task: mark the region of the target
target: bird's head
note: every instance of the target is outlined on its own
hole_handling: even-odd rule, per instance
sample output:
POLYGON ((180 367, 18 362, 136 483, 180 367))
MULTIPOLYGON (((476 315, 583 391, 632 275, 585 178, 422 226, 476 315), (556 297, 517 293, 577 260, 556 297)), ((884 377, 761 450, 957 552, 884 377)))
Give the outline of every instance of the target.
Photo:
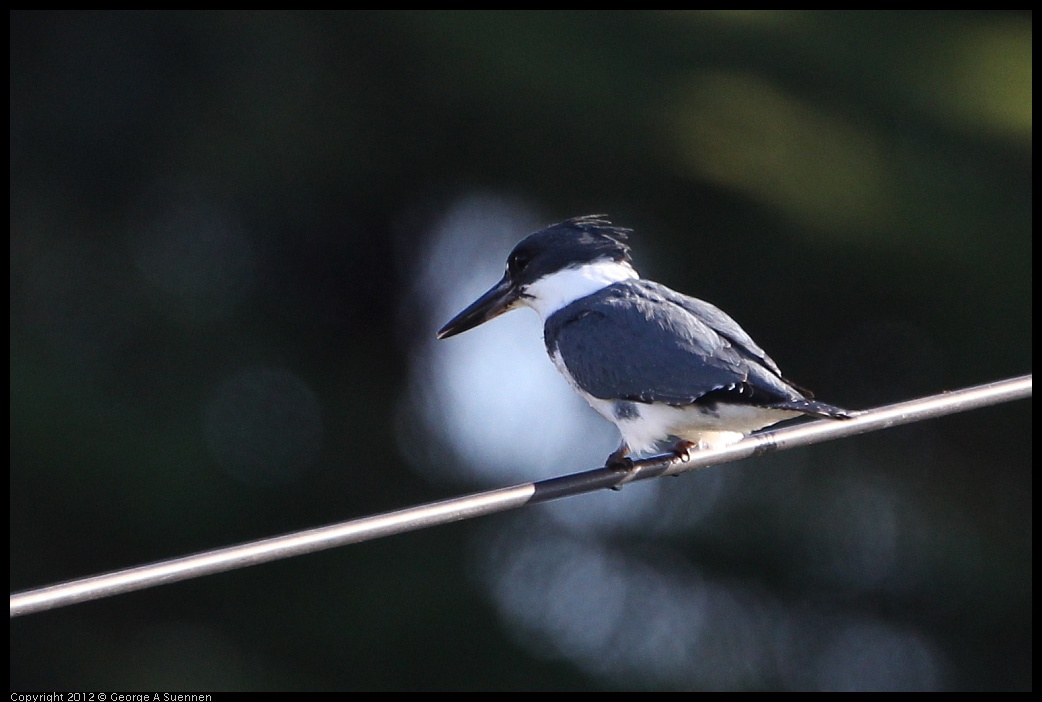
POLYGON ((545 319, 558 310, 577 299, 591 294, 614 282, 639 277, 632 266, 629 247, 625 242, 630 230, 614 226, 604 215, 588 215, 567 220, 531 234, 517 244, 508 256, 505 274, 496 284, 442 327, 437 334, 440 340, 471 329, 521 305, 532 307, 545 319))

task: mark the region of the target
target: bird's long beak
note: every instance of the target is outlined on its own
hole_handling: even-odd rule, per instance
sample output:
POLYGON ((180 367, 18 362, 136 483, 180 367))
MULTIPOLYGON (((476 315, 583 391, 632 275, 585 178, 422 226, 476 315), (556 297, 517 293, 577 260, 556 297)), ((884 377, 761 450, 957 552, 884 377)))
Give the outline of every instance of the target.
POLYGON ((509 274, 505 274, 501 280, 442 327, 437 334, 438 339, 444 339, 465 332, 510 310, 520 297, 520 291, 510 279, 509 274))

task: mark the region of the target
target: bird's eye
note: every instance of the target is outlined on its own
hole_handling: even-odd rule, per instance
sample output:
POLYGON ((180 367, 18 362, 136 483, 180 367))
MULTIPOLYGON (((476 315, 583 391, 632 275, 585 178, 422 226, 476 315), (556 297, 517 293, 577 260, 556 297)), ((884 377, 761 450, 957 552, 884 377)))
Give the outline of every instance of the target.
POLYGON ((508 269, 511 274, 516 274, 521 272, 528 266, 531 261, 531 257, 526 252, 516 252, 508 259, 508 269))

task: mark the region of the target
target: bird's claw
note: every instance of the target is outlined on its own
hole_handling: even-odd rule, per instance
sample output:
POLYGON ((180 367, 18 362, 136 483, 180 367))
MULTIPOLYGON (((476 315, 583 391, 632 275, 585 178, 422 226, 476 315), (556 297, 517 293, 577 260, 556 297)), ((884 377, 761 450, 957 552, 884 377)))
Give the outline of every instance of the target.
POLYGON ((634 465, 633 459, 627 456, 620 456, 613 453, 613 454, 609 456, 605 464, 605 467, 616 472, 626 472, 632 470, 634 465))
POLYGON ((633 459, 628 456, 630 449, 627 443, 623 442, 618 448, 607 457, 605 464, 606 468, 616 471, 627 471, 633 468, 633 459))
POLYGON ((677 462, 686 462, 690 460, 691 456, 691 450, 699 447, 698 443, 684 440, 676 443, 671 450, 675 457, 677 462))
POLYGON ((610 488, 615 491, 620 490, 623 485, 633 480, 638 471, 634 469, 634 460, 628 456, 630 449, 624 442, 618 449, 608 456, 605 463, 605 468, 615 472, 624 473, 621 480, 610 488))

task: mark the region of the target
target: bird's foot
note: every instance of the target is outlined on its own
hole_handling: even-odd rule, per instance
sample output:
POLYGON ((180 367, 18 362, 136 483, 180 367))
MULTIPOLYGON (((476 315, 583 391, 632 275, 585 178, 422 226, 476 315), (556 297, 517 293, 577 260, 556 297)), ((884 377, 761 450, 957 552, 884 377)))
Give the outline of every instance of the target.
POLYGON ((703 447, 699 444, 691 441, 681 440, 676 443, 671 449, 671 453, 673 453, 677 462, 686 462, 691 459, 691 449, 699 449, 703 447))
POLYGON ((605 463, 605 467, 615 471, 630 471, 633 467, 633 459, 628 456, 630 450, 628 446, 624 443, 615 451, 609 455, 605 463))
POLYGON ((624 473, 620 481, 610 488, 616 491, 620 490, 623 485, 633 480, 638 471, 634 469, 634 460, 628 456, 630 450, 628 446, 624 441, 615 452, 609 455, 605 463, 605 467, 615 472, 624 473))

